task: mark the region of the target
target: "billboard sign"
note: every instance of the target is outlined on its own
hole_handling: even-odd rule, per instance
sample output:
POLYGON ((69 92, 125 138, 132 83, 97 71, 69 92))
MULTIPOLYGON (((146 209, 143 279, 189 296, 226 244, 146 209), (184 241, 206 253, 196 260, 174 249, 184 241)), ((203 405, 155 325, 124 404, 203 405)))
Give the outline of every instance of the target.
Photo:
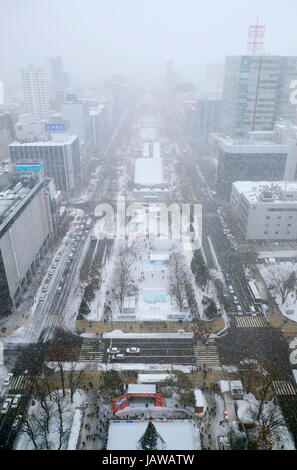
POLYGON ((52 133, 61 133, 66 132, 66 131, 69 127, 69 122, 64 122, 60 123, 56 122, 58 123, 46 123, 45 126, 45 132, 52 133))
POLYGON ((39 171, 44 167, 44 163, 42 162, 35 162, 29 163, 25 162, 23 163, 19 162, 21 163, 16 163, 15 166, 16 171, 39 171))

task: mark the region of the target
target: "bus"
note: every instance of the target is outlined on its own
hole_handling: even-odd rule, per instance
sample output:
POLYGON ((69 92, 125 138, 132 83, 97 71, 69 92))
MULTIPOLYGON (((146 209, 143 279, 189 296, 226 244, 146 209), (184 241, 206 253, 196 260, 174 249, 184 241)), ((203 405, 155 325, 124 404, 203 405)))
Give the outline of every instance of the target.
POLYGON ((256 286, 254 281, 249 281, 248 284, 251 295, 255 304, 257 305, 261 304, 261 300, 262 300, 258 290, 256 286))

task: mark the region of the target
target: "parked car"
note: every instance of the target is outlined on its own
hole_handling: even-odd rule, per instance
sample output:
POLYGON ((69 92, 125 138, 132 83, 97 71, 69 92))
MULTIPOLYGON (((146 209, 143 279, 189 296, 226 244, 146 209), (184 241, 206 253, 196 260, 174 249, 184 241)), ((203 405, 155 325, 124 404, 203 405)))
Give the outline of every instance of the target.
POLYGON ((5 414, 7 413, 9 408, 10 408, 12 402, 12 398, 6 398, 4 402, 1 410, 1 414, 5 414))
POLYGON ((18 405, 21 398, 21 394, 17 394, 13 399, 11 406, 11 408, 17 408, 18 405))
POLYGON ((230 293, 233 294, 234 294, 234 290, 232 286, 230 284, 228 287, 230 293))
POLYGON ((9 385, 10 382, 13 376, 13 373, 9 373, 6 378, 4 382, 4 385, 9 385))
POLYGON ((41 302, 45 300, 45 294, 42 294, 39 298, 39 302, 41 302))
POLYGON ((61 293, 62 292, 62 288, 60 285, 57 290, 58 293, 61 293))
POLYGON ((47 286, 43 286, 42 288, 42 292, 46 292, 47 290, 47 286))
POLYGON ((123 360, 125 359, 125 355, 121 353, 117 354, 113 354, 111 357, 112 360, 123 360))
POLYGON ((115 354, 120 353, 120 350, 116 347, 110 347, 112 348, 108 348, 107 351, 108 354, 115 354))
POLYGON ((140 351, 140 349, 136 347, 131 347, 126 349, 126 353, 133 354, 138 354, 140 351))

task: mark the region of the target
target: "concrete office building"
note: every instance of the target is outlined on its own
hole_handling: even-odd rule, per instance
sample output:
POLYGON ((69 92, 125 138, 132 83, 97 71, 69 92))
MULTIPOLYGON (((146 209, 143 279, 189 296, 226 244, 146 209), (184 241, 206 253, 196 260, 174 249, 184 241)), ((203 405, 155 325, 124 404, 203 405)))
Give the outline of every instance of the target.
POLYGON ((26 184, 21 182, 16 182, 8 189, 4 192, 0 193, 0 316, 10 313, 17 302, 21 294, 26 288, 32 277, 42 257, 46 250, 49 237, 49 230, 45 200, 43 181, 29 179, 26 184))
POLYGON ((218 195, 226 199, 230 198, 232 183, 235 181, 273 181, 290 180, 294 179, 296 168, 296 153, 297 149, 295 140, 285 143, 281 143, 273 141, 242 139, 237 139, 228 137, 211 135, 217 148, 217 155, 218 159, 216 179, 216 190, 218 195))
POLYGON ((80 174, 80 164, 79 141, 77 136, 69 136, 67 134, 59 136, 53 136, 56 140, 23 143, 15 142, 9 145, 10 161, 14 169, 16 163, 44 162, 44 168, 46 176, 54 179, 57 190, 63 191, 64 196, 71 196, 78 193, 81 185, 80 174))
POLYGON ((35 116, 40 118, 47 119, 49 115, 49 102, 46 78, 45 71, 41 68, 30 64, 27 68, 22 68, 21 73, 21 77, 23 86, 24 98, 24 107, 25 113, 29 113, 35 116))
POLYGON ((222 99, 198 99, 190 102, 186 102, 183 114, 182 124, 184 132, 195 149, 200 155, 207 155, 209 150, 209 134, 212 132, 220 132, 221 128, 222 99))
POLYGON ((281 118, 296 122, 296 106, 290 103, 290 83, 297 77, 297 57, 249 55, 251 56, 230 56, 226 58, 223 91, 222 132, 233 137, 247 136, 248 131, 260 130, 266 131, 273 130, 274 122, 281 118))
POLYGON ((250 240, 292 240, 297 238, 297 182, 267 182, 242 181, 233 183, 232 187, 231 200, 232 210, 245 239, 250 240))
POLYGON ((69 132, 70 134, 78 136, 81 145, 88 145, 91 141, 91 123, 88 105, 74 95, 68 95, 68 96, 65 102, 62 106, 61 115, 62 119, 69 122, 69 132))

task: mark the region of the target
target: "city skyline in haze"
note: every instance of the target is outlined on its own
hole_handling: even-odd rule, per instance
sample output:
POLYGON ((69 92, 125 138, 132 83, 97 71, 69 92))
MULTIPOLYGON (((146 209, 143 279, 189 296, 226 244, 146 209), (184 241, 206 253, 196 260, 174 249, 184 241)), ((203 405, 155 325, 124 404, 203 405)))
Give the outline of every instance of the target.
POLYGON ((29 64, 44 66, 47 57, 61 56, 65 70, 76 80, 82 80, 90 83, 105 79, 109 75, 122 73, 146 81, 164 79, 166 60, 171 59, 179 77, 183 80, 194 80, 205 71, 207 63, 224 63, 225 56, 246 54, 248 25, 255 24, 258 16, 260 23, 266 25, 264 52, 277 55, 297 55, 297 34, 295 24, 295 16, 297 5, 294 0, 284 0, 281 4, 267 0, 238 2, 234 0, 219 1, 171 0, 156 1, 114 0, 109 1, 81 0, 54 0, 50 2, 11 0, 1 0, 0 37, 1 43, 5 45, 0 51, 1 77, 4 83, 20 81, 20 69, 29 64))

